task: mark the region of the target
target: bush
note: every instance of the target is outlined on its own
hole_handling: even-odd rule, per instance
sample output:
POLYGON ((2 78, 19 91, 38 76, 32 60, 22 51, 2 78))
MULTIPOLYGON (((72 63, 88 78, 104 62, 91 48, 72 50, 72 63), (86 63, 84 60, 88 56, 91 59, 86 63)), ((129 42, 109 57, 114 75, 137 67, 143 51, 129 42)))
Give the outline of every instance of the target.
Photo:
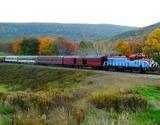
POLYGON ((92 94, 89 100, 92 105, 96 107, 102 109, 100 108, 104 108, 108 111, 109 111, 113 110, 119 112, 125 110, 134 111, 138 109, 145 109, 147 106, 147 101, 145 99, 138 95, 134 94, 121 94, 123 93, 115 94, 109 94, 101 92, 102 93, 96 93, 92 94))
POLYGON ((3 103, 5 104, 0 104, 0 113, 3 114, 11 114, 15 113, 15 110, 12 105, 11 105, 7 103, 3 103))

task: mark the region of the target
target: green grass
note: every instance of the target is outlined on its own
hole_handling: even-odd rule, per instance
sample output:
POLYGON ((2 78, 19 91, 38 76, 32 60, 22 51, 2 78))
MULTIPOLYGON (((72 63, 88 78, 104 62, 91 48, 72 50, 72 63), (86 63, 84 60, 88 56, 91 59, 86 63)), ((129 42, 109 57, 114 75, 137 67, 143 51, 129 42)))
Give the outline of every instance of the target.
POLYGON ((0 56, 3 56, 12 55, 12 54, 4 52, 0 52, 0 56))
POLYGON ((0 93, 4 93, 9 91, 9 87, 3 84, 0 84, 0 93))
POLYGON ((154 100, 160 100, 160 86, 147 86, 143 87, 135 88, 133 91, 138 94, 139 94, 147 98, 147 99, 154 100))
POLYGON ((0 115, 0 125, 11 125, 11 124, 8 118, 2 115, 0 115))
POLYGON ((59 87, 57 86, 64 87, 72 85, 74 86, 76 85, 89 76, 94 74, 95 73, 83 71, 85 72, 83 72, 79 70, 72 70, 58 69, 40 68, 28 66, 20 65, 21 66, 13 65, 0 64, 0 81, 1 85, 0 89, 3 91, 6 91, 3 85, 7 85, 11 87, 10 89, 15 90, 36 90, 41 88, 47 85, 47 84, 53 87, 59 87))
POLYGON ((158 86, 145 86, 141 87, 138 87, 132 90, 133 92, 143 96, 148 100, 149 103, 150 101, 150 107, 143 112, 137 112, 137 114, 135 114, 135 124, 140 125, 153 125, 160 124, 160 107, 159 109, 160 105, 160 87, 158 86))
POLYGON ((160 124, 160 111, 152 109, 149 109, 143 112, 138 112, 135 116, 135 124, 140 125, 155 125, 160 124))

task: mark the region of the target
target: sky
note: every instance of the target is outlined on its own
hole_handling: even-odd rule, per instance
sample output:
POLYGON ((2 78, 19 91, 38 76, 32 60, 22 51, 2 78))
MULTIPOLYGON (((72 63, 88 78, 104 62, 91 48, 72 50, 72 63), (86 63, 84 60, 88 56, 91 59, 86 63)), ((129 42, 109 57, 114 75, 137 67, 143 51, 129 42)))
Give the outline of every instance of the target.
POLYGON ((0 22, 46 22, 69 23, 86 23, 99 24, 103 23, 104 24, 113 24, 130 26, 134 26, 141 27, 153 24, 159 22, 160 22, 160 0, 0 0, 0 22))

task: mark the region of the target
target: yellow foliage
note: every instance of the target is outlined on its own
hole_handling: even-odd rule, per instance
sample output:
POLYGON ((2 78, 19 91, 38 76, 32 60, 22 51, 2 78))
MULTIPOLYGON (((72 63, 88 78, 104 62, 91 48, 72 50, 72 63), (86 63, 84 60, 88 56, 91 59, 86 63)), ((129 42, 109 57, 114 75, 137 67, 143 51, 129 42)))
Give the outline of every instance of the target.
POLYGON ((124 55, 128 55, 131 54, 131 51, 128 41, 119 41, 116 47, 116 50, 122 54, 124 55))
POLYGON ((53 45, 54 41, 53 38, 47 37, 43 37, 39 39, 40 44, 39 45, 39 54, 44 55, 52 55, 54 51, 53 49, 53 45))
POLYGON ((159 41, 160 43, 160 28, 158 28, 154 30, 149 34, 148 39, 148 40, 155 39, 159 41))
POLYGON ((156 29, 150 33, 147 39, 144 43, 143 52, 146 53, 152 57, 158 56, 159 58, 160 54, 160 28, 156 29))
POLYGON ((149 39, 145 41, 143 49, 143 52, 146 53, 151 56, 152 55, 159 55, 160 51, 160 42, 156 39, 152 39, 154 38, 150 39, 149 39))

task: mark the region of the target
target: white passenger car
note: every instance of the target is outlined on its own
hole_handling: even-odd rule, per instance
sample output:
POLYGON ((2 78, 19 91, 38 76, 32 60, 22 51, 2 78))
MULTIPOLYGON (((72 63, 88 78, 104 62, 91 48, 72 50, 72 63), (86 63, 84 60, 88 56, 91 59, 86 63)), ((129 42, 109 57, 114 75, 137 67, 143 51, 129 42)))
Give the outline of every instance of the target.
POLYGON ((35 64, 37 60, 37 56, 19 56, 18 59, 18 63, 31 64, 35 64))
POLYGON ((9 62, 16 63, 18 62, 18 56, 6 56, 5 58, 5 62, 9 62))

